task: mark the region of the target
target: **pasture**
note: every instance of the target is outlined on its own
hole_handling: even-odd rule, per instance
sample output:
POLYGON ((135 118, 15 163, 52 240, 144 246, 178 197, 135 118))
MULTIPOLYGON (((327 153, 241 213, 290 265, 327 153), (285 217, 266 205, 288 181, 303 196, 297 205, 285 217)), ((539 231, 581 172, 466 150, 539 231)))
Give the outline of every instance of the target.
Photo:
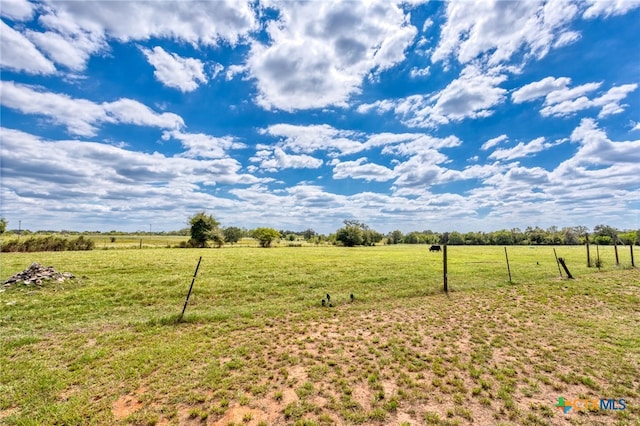
POLYGON ((78 279, 36 287, 0 288, 0 423, 10 425, 74 424, 299 425, 337 425, 509 424, 518 425, 605 424, 635 425, 640 417, 640 271, 631 267, 628 247, 619 251, 621 265, 616 267, 612 247, 600 247, 603 269, 587 268, 583 246, 557 247, 558 256, 564 257, 575 280, 560 279, 552 247, 508 246, 513 283, 508 280, 503 247, 448 246, 449 295, 442 293, 442 253, 429 253, 428 246, 405 245, 359 248, 303 247, 195 249, 137 248, 122 248, 84 252, 2 253, 0 261, 2 281, 35 261, 75 275, 78 279), (559 399, 626 399, 626 410, 573 410, 566 414, 555 406, 559 399), (176 324, 199 256, 203 258, 183 323, 176 324), (323 307, 320 300, 330 294, 333 307, 323 307))

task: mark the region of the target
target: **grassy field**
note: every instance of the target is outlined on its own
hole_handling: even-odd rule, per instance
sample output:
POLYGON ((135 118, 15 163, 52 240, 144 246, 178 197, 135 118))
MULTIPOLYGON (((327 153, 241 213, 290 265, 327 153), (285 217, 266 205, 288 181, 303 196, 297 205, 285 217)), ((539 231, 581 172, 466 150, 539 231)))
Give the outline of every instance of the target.
POLYGON ((621 265, 616 266, 612 247, 601 247, 602 271, 586 267, 585 247, 556 247, 576 279, 560 279, 552 247, 508 247, 512 278, 509 283, 503 247, 449 247, 449 295, 442 294, 442 254, 429 252, 426 246, 397 246, 350 248, 337 247, 185 249, 156 248, 96 250, 89 252, 3 253, 0 258, 2 281, 36 261, 76 275, 76 280, 42 286, 2 288, 0 300, 0 425, 76 424, 339 425, 506 424, 521 425, 568 424, 640 424, 640 270, 630 268, 629 248, 619 250, 621 265), (562 396, 567 400, 625 398, 627 409, 564 413, 554 406, 562 396), (183 323, 176 324, 199 256, 203 260, 183 323), (327 292, 331 293, 332 308, 320 305, 327 292))

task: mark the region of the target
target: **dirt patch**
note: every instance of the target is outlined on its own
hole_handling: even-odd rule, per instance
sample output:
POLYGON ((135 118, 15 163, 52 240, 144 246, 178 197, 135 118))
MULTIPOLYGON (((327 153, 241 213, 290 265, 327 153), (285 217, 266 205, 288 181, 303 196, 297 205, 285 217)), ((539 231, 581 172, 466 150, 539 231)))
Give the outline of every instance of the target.
POLYGON ((6 410, 0 410, 0 419, 2 419, 17 413, 18 411, 18 409, 14 407, 15 408, 4 409, 6 410))
POLYGON ((144 406, 140 398, 146 391, 146 388, 142 387, 131 394, 123 395, 115 401, 112 406, 112 414, 116 420, 123 420, 132 414, 140 410, 144 406))
POLYGON ((231 424, 237 424, 256 425, 261 422, 267 421, 267 414, 260 410, 244 406, 237 406, 233 407, 230 407, 222 418, 213 423, 214 426, 225 426, 231 424))

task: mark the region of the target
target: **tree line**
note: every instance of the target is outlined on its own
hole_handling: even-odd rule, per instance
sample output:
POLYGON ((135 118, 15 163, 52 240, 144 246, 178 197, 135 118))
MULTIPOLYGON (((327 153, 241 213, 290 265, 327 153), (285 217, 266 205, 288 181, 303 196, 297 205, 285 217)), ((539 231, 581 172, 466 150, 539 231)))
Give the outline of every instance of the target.
POLYGON ((537 227, 528 227, 524 230, 516 228, 487 232, 437 232, 429 230, 405 233, 397 230, 384 234, 372 229, 364 223, 357 220, 344 220, 344 226, 328 236, 317 233, 311 229, 300 231, 279 230, 261 227, 251 230, 235 227, 221 227, 217 220, 204 212, 200 212, 189 219, 191 239, 184 246, 205 247, 211 240, 217 247, 227 243, 235 243, 246 237, 255 238, 262 247, 269 247, 275 240, 296 241, 303 240, 310 243, 326 243, 347 246, 372 246, 380 243, 389 244, 438 244, 461 245, 576 245, 588 243, 603 245, 621 244, 630 245, 640 245, 640 229, 623 231, 607 225, 596 225, 591 233, 587 227, 581 226, 559 228, 555 226, 544 229, 537 227))
MULTIPOLYGON (((168 232, 136 232, 135 235, 175 235, 190 236, 189 240, 182 243, 180 247, 197 247, 220 246, 239 242, 243 238, 255 238, 261 247, 269 247, 276 241, 303 241, 310 244, 330 244, 346 246, 369 246, 379 244, 438 244, 461 245, 575 245, 588 243, 603 245, 619 244, 632 245, 640 245, 640 230, 622 230, 603 224, 595 226, 592 230, 584 226, 567 227, 559 228, 554 226, 544 229, 539 227, 515 228, 486 232, 460 232, 456 231, 440 232, 428 230, 404 233, 398 229, 384 235, 358 220, 345 220, 342 227, 328 235, 318 233, 310 228, 300 231, 295 231, 265 227, 249 229, 234 226, 224 227, 211 215, 201 211, 188 218, 188 227, 168 232)), ((114 230, 109 232, 83 232, 63 231, 62 234, 88 234, 125 235, 129 233, 114 230)), ((6 231, 7 221, 0 217, 0 234, 6 231)), ((35 233, 55 234, 55 231, 39 231, 35 233)), ((32 234, 31 230, 22 230, 21 234, 32 234)), ((17 230, 11 230, 10 233, 16 234, 17 230)))

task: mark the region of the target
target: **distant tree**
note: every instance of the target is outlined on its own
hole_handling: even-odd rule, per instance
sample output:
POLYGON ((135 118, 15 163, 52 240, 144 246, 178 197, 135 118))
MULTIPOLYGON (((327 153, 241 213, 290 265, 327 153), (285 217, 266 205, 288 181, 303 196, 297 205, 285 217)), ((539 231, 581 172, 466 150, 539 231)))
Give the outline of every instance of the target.
POLYGON ((260 227, 255 229, 250 233, 252 238, 255 238, 259 243, 261 247, 265 248, 270 247, 272 242, 277 239, 281 237, 280 232, 275 229, 271 228, 260 227))
POLYGON ((544 230, 536 226, 535 228, 527 227, 524 233, 527 240, 529 244, 543 244, 546 234, 544 230))
POLYGON ((577 232, 575 228, 569 227, 564 227, 566 228, 562 228, 561 232, 562 236, 562 243, 568 245, 573 245, 580 244, 580 237, 579 239, 580 234, 577 232))
POLYGON ((363 245, 370 246, 372 246, 379 242, 383 240, 384 236, 384 235, 379 232, 376 231, 371 229, 368 229, 363 232, 363 245))
POLYGON ((618 229, 615 228, 610 226, 604 225, 598 225, 594 227, 593 234, 596 236, 606 236, 610 237, 611 241, 615 241, 617 239, 618 229))
POLYGON ((243 230, 237 227, 228 227, 223 229, 223 234, 225 242, 230 243, 236 243, 242 238, 244 234, 243 230))
POLYGON ((0 234, 2 234, 6 231, 7 221, 4 219, 6 218, 0 218, 0 234))
POLYGON ((345 226, 336 231, 335 237, 336 241, 341 243, 345 246, 350 247, 361 245, 370 246, 374 245, 383 239, 384 235, 376 231, 369 228, 369 226, 356 220, 345 220, 344 222, 345 226))
POLYGON ((315 230, 308 228, 310 229, 307 229, 302 233, 305 240, 310 240, 318 234, 314 231, 315 230))
POLYGON ((403 241, 406 244, 419 244, 423 242, 422 236, 421 233, 417 232, 418 231, 414 231, 409 233, 404 236, 403 241))
POLYGON ((464 234, 464 240, 465 244, 470 245, 479 245, 486 244, 485 235, 481 232, 468 232, 464 234))
POLYGON ((596 235, 593 239, 594 243, 600 245, 610 245, 615 241, 608 235, 596 235))
POLYGON ((344 227, 337 230, 335 238, 337 242, 341 242, 344 246, 349 247, 357 246, 363 244, 364 239, 363 234, 363 230, 357 226, 349 225, 344 227))
POLYGON ((450 233, 449 232, 449 236, 447 244, 454 245, 460 245, 464 244, 464 239, 461 233, 457 232, 458 231, 454 231, 450 233))
POLYGON ((396 244, 401 243, 404 237, 402 232, 399 230, 394 230, 388 235, 387 239, 389 244, 396 244))
POLYGON ((207 247, 207 240, 214 240, 219 247, 221 242, 224 242, 219 230, 219 222, 215 220, 213 216, 208 215, 203 211, 197 213, 188 220, 191 226, 190 231, 191 238, 190 245, 196 247, 207 247))
POLYGON ((513 233, 508 230, 500 230, 492 233, 492 240, 493 244, 500 245, 510 245, 514 243, 513 237, 513 233))
POLYGON ((635 244, 637 233, 636 231, 626 231, 619 234, 618 237, 621 242, 626 245, 631 245, 635 244))

